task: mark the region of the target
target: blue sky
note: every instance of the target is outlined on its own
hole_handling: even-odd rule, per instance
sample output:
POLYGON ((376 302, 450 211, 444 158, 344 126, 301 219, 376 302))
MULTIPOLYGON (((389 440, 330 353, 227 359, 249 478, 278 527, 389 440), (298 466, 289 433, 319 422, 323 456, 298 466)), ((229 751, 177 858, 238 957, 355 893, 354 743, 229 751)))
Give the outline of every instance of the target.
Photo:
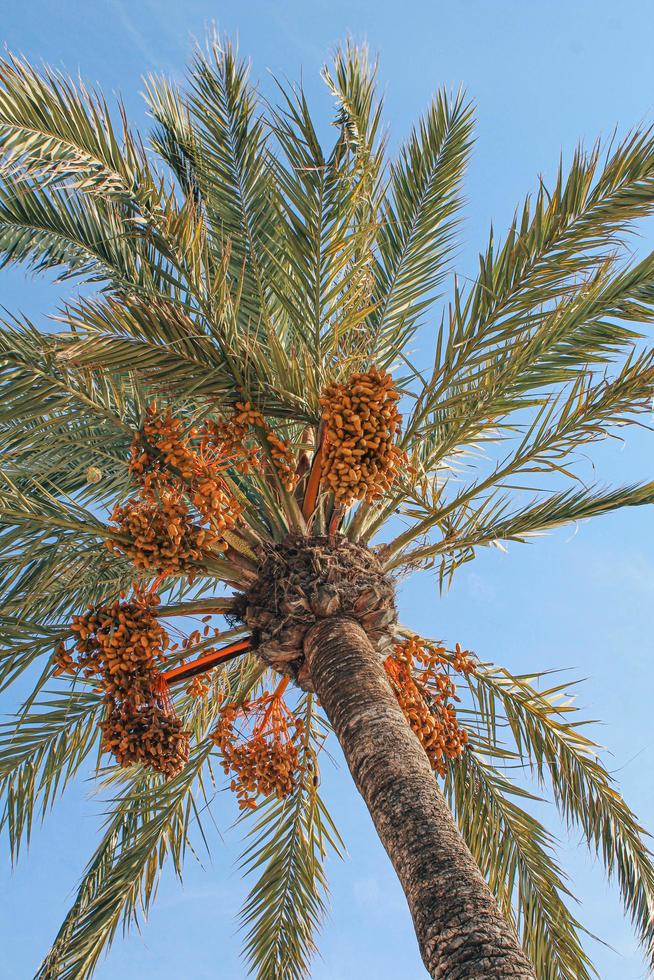
MULTIPOLYGON (((272 90, 268 70, 297 79, 302 69, 307 92, 326 121, 331 104, 317 74, 330 51, 349 32, 379 52, 392 147, 398 143, 439 85, 464 86, 478 105, 477 142, 466 185, 467 202, 459 267, 469 273, 492 223, 501 232, 521 198, 555 170, 561 150, 568 155, 579 137, 589 142, 654 118, 654 9, 649 0, 458 0, 308 2, 207 3, 202 0, 98 0, 94 2, 33 0, 3 9, 0 37, 11 50, 65 69, 122 96, 134 124, 146 124, 139 95, 142 73, 163 72, 180 78, 193 44, 211 21, 238 38, 268 92, 272 90)), ((403 618, 428 634, 463 643, 481 655, 523 672, 561 667, 586 680, 578 695, 586 715, 603 723, 595 730, 627 799, 645 825, 654 828, 653 737, 651 719, 652 610, 654 606, 653 511, 640 509, 606 517, 526 546, 511 545, 506 555, 492 550, 462 569, 450 594, 440 599, 435 581, 423 576, 402 593, 403 618)), ((330 863, 331 907, 313 977, 319 980, 365 975, 381 980, 424 978, 404 901, 365 810, 342 768, 325 774, 325 792, 350 851, 347 863, 330 863)), ((239 838, 227 832, 234 815, 232 802, 222 794, 213 809, 224 837, 215 834, 212 861, 201 868, 190 858, 184 888, 164 876, 158 904, 143 932, 117 945, 97 972, 100 980, 240 978, 246 974, 239 960, 235 917, 244 889, 235 866, 239 838)), ((88 797, 91 786, 81 785, 67 793, 13 873, 2 863, 0 881, 7 905, 0 921, 0 980, 28 980, 56 930, 96 836, 99 804, 88 797)), ((563 863, 572 876, 583 922, 613 948, 588 940, 603 980, 634 980, 648 975, 615 894, 574 834, 561 829, 563 863)), ((602 447, 596 475, 606 482, 652 477, 652 439, 640 434, 602 447)), ((41 321, 53 307, 56 292, 49 284, 26 279, 18 270, 0 272, 0 305, 41 321)))

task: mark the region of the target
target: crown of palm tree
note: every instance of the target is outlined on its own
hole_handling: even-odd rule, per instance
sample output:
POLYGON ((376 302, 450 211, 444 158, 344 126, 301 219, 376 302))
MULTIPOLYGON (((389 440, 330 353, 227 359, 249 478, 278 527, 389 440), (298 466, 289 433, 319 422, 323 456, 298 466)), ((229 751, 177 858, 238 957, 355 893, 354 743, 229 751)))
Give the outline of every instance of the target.
MULTIPOLYGON (((297 492, 284 485, 272 464, 225 476, 242 509, 242 521, 195 570, 166 578, 162 617, 224 612, 232 591, 248 587, 255 547, 288 535, 340 530, 347 540, 374 547, 388 574, 434 570, 442 586, 482 547, 518 540, 613 509, 654 502, 654 482, 608 489, 580 480, 579 453, 620 426, 641 424, 654 394, 654 352, 641 346, 638 326, 654 317, 654 254, 634 264, 626 245, 633 223, 654 211, 654 134, 636 131, 617 146, 577 151, 568 169, 521 206, 503 239, 491 233, 474 282, 453 280, 448 305, 437 304, 457 246, 462 176, 472 143, 472 110, 463 95, 438 94, 393 161, 387 162, 374 70, 364 51, 348 44, 322 74, 336 104, 334 146, 325 152, 301 88, 280 87, 276 106, 262 101, 231 46, 215 38, 194 58, 185 92, 163 78, 148 78, 146 97, 155 126, 146 146, 129 129, 122 112, 117 126, 101 96, 56 73, 13 58, 0 63, 0 254, 3 264, 20 263, 85 285, 59 312, 55 331, 18 319, 2 324, 0 350, 2 650, 0 680, 3 689, 29 670, 35 689, 1 733, 0 789, 14 857, 40 817, 97 753, 102 704, 90 682, 52 683, 52 652, 70 633, 70 615, 130 587, 136 571, 125 555, 101 546, 116 533, 107 520, 113 504, 130 496, 129 448, 153 398, 189 426, 229 416, 235 403, 250 403, 293 454, 300 478, 297 492), (373 368, 393 372, 405 419, 398 445, 409 463, 379 498, 341 507, 322 484, 309 508, 301 506, 321 434, 324 389, 373 368)), ((654 957, 654 869, 637 820, 617 791, 564 688, 481 661, 466 679, 468 752, 448 765, 443 787, 464 838, 542 979, 592 976, 552 836, 529 811, 530 793, 507 776, 507 764, 532 771, 617 881, 625 907, 650 958, 654 957)), ((211 796, 214 744, 207 738, 226 696, 236 703, 267 685, 263 664, 249 653, 210 674, 212 698, 175 695, 176 709, 194 736, 187 766, 168 782, 142 768, 102 768, 99 778, 112 799, 106 826, 40 977, 87 977, 122 922, 132 924, 154 899, 159 870, 169 860, 181 877, 186 849, 203 829, 202 809, 211 796)), ((301 774, 290 797, 263 801, 247 828, 244 868, 256 878, 242 911, 248 965, 259 978, 306 976, 325 905, 325 855, 342 847, 315 777, 328 727, 313 694, 300 692, 295 710, 304 723, 301 774)), ((264 464, 273 458, 263 429, 257 435, 264 464)), ((240 640, 248 631, 238 622, 223 637, 240 640)), ((197 653, 216 643, 213 638, 193 644, 197 653)))

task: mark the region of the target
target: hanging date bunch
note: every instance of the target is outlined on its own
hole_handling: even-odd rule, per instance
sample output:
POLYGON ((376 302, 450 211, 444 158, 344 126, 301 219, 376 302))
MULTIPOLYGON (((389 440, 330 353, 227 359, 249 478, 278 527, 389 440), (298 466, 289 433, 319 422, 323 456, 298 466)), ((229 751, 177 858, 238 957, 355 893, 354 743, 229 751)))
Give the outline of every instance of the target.
POLYGON ((250 402, 236 402, 233 415, 226 425, 239 435, 243 444, 249 430, 254 428, 259 430, 267 442, 272 465, 283 487, 289 492, 293 490, 297 481, 296 471, 297 467, 294 454, 288 445, 267 424, 261 412, 254 408, 250 402))
POLYGON ((145 490, 154 490, 161 486, 172 487, 187 495, 199 514, 218 530, 234 528, 242 510, 226 482, 225 474, 230 468, 247 473, 253 462, 251 451, 245 448, 242 438, 233 432, 229 423, 206 421, 199 428, 173 416, 169 410, 163 415, 154 403, 149 406, 141 431, 135 434, 131 447, 130 472, 145 490))
POLYGON ((373 367, 369 372, 354 373, 346 383, 332 383, 325 388, 320 399, 324 432, 322 468, 322 478, 337 500, 347 506, 364 498, 369 502, 374 501, 392 486, 404 456, 395 443, 402 423, 397 404, 400 398, 392 377, 388 372, 373 367))
POLYGON ((222 757, 222 766, 225 773, 231 776, 230 788, 236 793, 240 810, 256 809, 256 796, 283 798, 293 793, 301 767, 299 745, 304 731, 303 724, 286 705, 281 695, 286 682, 282 682, 278 691, 272 694, 268 693, 257 699, 240 706, 228 703, 221 708, 219 721, 211 736, 222 757))
POLYGON ((162 574, 189 572, 202 565, 203 556, 212 551, 222 551, 228 546, 223 535, 237 526, 243 508, 230 489, 224 475, 230 467, 241 468, 248 454, 239 452, 215 426, 207 424, 200 429, 188 426, 169 412, 162 414, 153 403, 148 409, 141 431, 135 434, 132 444, 129 469, 139 491, 123 505, 117 504, 110 518, 120 536, 108 541, 109 548, 130 558, 136 567, 162 574))
POLYGON ((87 677, 99 674, 104 692, 120 697, 128 689, 136 702, 149 695, 152 675, 157 669, 157 665, 165 660, 165 652, 169 644, 168 634, 155 615, 160 598, 154 593, 145 591, 137 587, 128 601, 124 595, 109 604, 90 605, 85 613, 72 617, 71 630, 76 637, 74 648, 76 660, 63 643, 55 653, 56 674, 81 672, 87 677))
POLYGON ((182 494, 173 490, 161 490, 155 496, 147 493, 132 497, 123 505, 116 504, 111 515, 111 523, 120 536, 107 540, 107 547, 116 553, 127 556, 137 568, 165 575, 187 572, 191 578, 195 570, 202 567, 203 559, 210 550, 218 551, 225 548, 225 541, 210 527, 204 527, 194 520, 189 507, 182 494))
POLYGON ((121 767, 127 767, 139 763, 152 770, 161 773, 169 780, 183 769, 189 758, 189 734, 183 728, 183 721, 165 705, 165 700, 153 693, 152 698, 137 707, 128 699, 110 704, 105 720, 101 723, 103 751, 112 753, 121 767))
POLYGON ((90 606, 86 612, 73 618, 70 629, 76 638, 72 651, 62 643, 55 653, 56 675, 81 673, 87 677, 97 676, 107 709, 105 718, 101 724, 103 751, 111 752, 123 768, 138 762, 170 778, 182 769, 189 757, 189 739, 162 686, 158 666, 164 659, 169 640, 167 632, 156 618, 157 595, 136 588, 128 601, 123 595, 112 603, 90 606))
POLYGON ((433 648, 425 647, 416 637, 396 644, 393 653, 387 657, 384 666, 399 704, 413 731, 423 745, 433 770, 441 776, 445 775, 448 759, 458 759, 463 753, 468 741, 468 733, 459 726, 454 703, 459 701, 450 671, 467 674, 475 671, 472 654, 462 650, 458 644, 451 660, 444 657, 445 649, 441 647, 433 648))

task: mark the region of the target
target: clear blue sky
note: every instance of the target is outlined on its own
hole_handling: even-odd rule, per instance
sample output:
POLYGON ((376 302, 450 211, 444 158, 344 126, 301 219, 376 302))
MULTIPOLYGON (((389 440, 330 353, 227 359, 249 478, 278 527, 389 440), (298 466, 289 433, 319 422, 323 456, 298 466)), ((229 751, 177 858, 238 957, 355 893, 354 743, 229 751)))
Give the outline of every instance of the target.
MULTIPOLYGON (((504 229, 516 204, 536 185, 538 174, 552 175, 561 150, 568 154, 579 137, 588 141, 654 118, 654 8, 649 0, 417 0, 402 4, 388 0, 236 2, 210 3, 203 0, 32 0, 4 4, 0 33, 9 49, 68 70, 123 96, 134 124, 145 123, 140 96, 142 73, 157 71, 181 77, 193 43, 212 20, 238 39, 268 88, 267 69, 296 78, 302 68, 307 91, 326 120, 330 104, 318 78, 319 67, 348 31, 378 51, 393 143, 402 137, 439 84, 464 85, 478 104, 477 146, 468 178, 463 271, 470 271, 491 223, 504 229)), ((601 519, 526 546, 511 545, 507 554, 486 553, 460 573, 450 594, 440 600, 435 582, 425 577, 402 596, 403 617, 425 632, 461 643, 519 672, 566 666, 587 679, 579 695, 588 716, 605 722, 596 732, 629 802, 645 824, 654 828, 652 697, 652 610, 654 606, 654 512, 637 509, 601 519)), ((320 980, 365 976, 379 980, 420 980, 424 978, 403 897, 344 768, 325 775, 326 794, 351 852, 347 863, 330 865, 332 903, 313 977, 320 980)), ((235 865, 238 837, 227 832, 234 811, 225 795, 214 808, 225 838, 215 837, 212 863, 201 869, 190 858, 184 888, 165 876, 157 906, 143 932, 116 946, 98 971, 99 980, 242 978, 235 919, 243 891, 235 865)), ((5 859, 0 877, 6 907, 0 920, 0 980, 28 980, 52 939, 95 839, 98 807, 87 800, 88 785, 69 791, 12 874, 5 859)), ((634 980, 648 975, 616 897, 576 838, 563 833, 563 862, 572 875, 583 921, 614 949, 588 941, 603 980, 634 980)), ((652 439, 642 436, 601 451, 599 476, 617 482, 635 475, 652 479, 652 439)), ((0 305, 42 319, 53 306, 53 290, 14 271, 0 273, 0 305)))

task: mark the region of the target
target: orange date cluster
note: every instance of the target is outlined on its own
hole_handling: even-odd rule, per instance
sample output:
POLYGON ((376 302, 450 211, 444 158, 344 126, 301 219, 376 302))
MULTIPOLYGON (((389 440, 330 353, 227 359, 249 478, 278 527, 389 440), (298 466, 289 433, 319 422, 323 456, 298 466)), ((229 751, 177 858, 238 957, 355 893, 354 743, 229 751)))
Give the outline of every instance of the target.
POLYGON ((472 655, 458 646, 450 661, 444 656, 446 650, 441 647, 427 648, 416 637, 395 645, 394 652, 385 660, 385 668, 398 702, 414 733, 423 745, 433 770, 441 776, 445 776, 448 760, 460 758, 468 742, 468 734, 459 725, 453 701, 459 701, 449 670, 459 673, 473 673, 475 668, 472 655))
POLYGON ((236 527, 243 509, 231 491, 225 479, 225 472, 238 461, 238 456, 227 451, 218 431, 208 425, 199 430, 166 412, 162 415, 153 403, 148 409, 141 431, 135 434, 132 442, 129 469, 139 491, 123 505, 116 504, 110 519, 118 534, 106 543, 109 548, 130 558, 136 567, 162 574, 191 573, 202 566, 203 556, 212 551, 223 551, 227 546, 223 533, 236 527))
POLYGON ((373 368, 369 372, 354 373, 346 384, 332 383, 325 388, 320 399, 324 432, 322 478, 335 497, 346 506, 364 498, 370 502, 378 498, 392 486, 404 457, 395 443, 400 430, 401 418, 397 405, 400 395, 389 373, 373 368))
POLYGON ((231 776, 230 788, 236 793, 240 810, 257 808, 257 796, 269 797, 273 795, 280 799, 289 796, 294 790, 301 767, 298 744, 303 734, 303 723, 288 708, 281 697, 276 694, 265 695, 240 707, 227 702, 221 709, 219 721, 211 736, 222 757, 221 764, 225 773, 231 776))
POLYGON ((71 630, 77 638, 73 648, 77 658, 62 642, 55 653, 56 674, 81 672, 87 677, 98 676, 107 711, 101 726, 103 751, 112 753, 120 766, 129 766, 137 762, 170 778, 182 769, 189 756, 189 738, 168 700, 160 691, 158 664, 164 659, 169 643, 167 632, 156 618, 157 595, 137 589, 127 602, 124 595, 110 604, 90 606, 87 612, 72 619, 71 630))
POLYGON ((253 425, 262 428, 270 450, 272 462, 283 485, 289 490, 295 484, 295 460, 293 454, 283 441, 267 427, 262 415, 248 403, 237 403, 231 417, 223 421, 208 420, 199 427, 188 424, 168 411, 161 413, 155 403, 149 406, 143 425, 132 441, 129 469, 138 491, 123 504, 116 504, 111 515, 111 525, 117 533, 107 541, 107 548, 130 558, 136 567, 162 575, 186 573, 191 576, 203 566, 203 557, 212 552, 222 552, 228 547, 224 534, 236 528, 244 509, 234 493, 228 477, 231 470, 247 474, 258 460, 257 450, 245 443, 253 425))
POLYGON ((259 429, 265 437, 268 444, 272 464, 282 485, 289 492, 293 490, 297 481, 295 456, 290 448, 267 424, 262 414, 252 406, 250 402, 238 402, 235 406, 234 414, 229 421, 236 430, 245 433, 252 427, 259 429))

